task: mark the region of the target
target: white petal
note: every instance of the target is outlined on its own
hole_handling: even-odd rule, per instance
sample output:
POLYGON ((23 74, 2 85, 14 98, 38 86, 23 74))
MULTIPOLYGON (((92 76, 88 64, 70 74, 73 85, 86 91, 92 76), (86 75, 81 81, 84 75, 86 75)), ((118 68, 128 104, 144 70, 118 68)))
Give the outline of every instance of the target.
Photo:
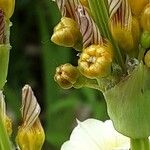
POLYGON ((87 121, 81 122, 78 121, 78 125, 73 131, 71 135, 70 140, 63 144, 61 150, 86 150, 112 150, 118 147, 121 147, 122 149, 126 148, 126 150, 129 149, 129 139, 118 133, 114 128, 111 121, 108 121, 104 122, 94 119, 88 119, 87 121))

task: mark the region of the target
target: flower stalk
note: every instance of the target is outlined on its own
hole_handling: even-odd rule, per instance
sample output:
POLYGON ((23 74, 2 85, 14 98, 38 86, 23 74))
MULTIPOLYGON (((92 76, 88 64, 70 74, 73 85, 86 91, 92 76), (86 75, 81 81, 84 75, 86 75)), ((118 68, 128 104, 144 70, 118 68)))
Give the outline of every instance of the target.
MULTIPOLYGON (((9 55, 10 53, 11 46, 10 46, 10 41, 9 41, 9 38, 10 38, 10 27, 11 27, 11 22, 10 22, 9 17, 10 17, 10 15, 12 15, 12 13, 14 9, 14 0, 13 0, 13 2, 10 2, 10 0, 9 1, 10 3, 9 6, 10 6, 9 11, 12 11, 12 12, 9 12, 9 14, 8 15, 6 10, 8 9, 7 7, 8 7, 7 5, 8 5, 8 4, 6 4, 5 2, 3 2, 4 4, 2 6, 3 6, 3 9, 2 10, 0 10, 0 20, 2 21, 0 22, 0 68, 1 68, 1 72, 0 72, 0 90, 2 90, 6 82, 7 74, 8 73, 9 55), (6 11, 6 12, 3 12, 3 11, 6 11), (7 9, 5 10, 6 7, 7 9), (5 7, 5 5, 7 6, 5 7), (13 5, 13 6, 12 6, 13 5), (4 9, 4 10, 3 10, 4 9), (11 10, 12 9, 12 10, 11 10), (6 15, 7 14, 7 15, 6 15)), ((2 2, 0 1, 0 5, 2 2)))
POLYGON ((147 138, 143 139, 131 139, 131 150, 150 150, 150 146, 149 139, 147 138))
POLYGON ((0 140, 0 144, 1 150, 11 150, 11 145, 10 144, 8 135, 5 129, 4 124, 2 120, 2 116, 0 114, 0 138, 1 136, 0 140))
POLYGON ((10 49, 10 45, 8 44, 6 45, 0 45, 0 67, 1 65, 0 69, 1 67, 0 78, 0 89, 1 91, 4 86, 6 82, 6 80, 8 69, 9 57, 10 49))
MULTIPOLYGON (((4 85, 5 85, 7 76, 9 59, 10 48, 11 48, 9 39, 10 35, 10 27, 11 25, 10 18, 12 15, 14 10, 15 4, 15 0, 0 0, 0 90, 4 90, 3 89, 4 85)), ((6 118, 8 117, 3 115, 6 115, 2 113, 3 109, 1 106, 0 115, 0 146, 1 150, 11 150, 12 148, 12 147, 9 140, 9 132, 8 134, 6 129, 8 124, 8 128, 10 127, 10 131, 9 129, 7 129, 11 132, 11 124, 9 118, 6 118), (7 119, 9 120, 6 120, 7 119)), ((0 99, 1 103, 6 103, 4 102, 3 101, 3 97, 1 93, 0 99)), ((0 92, 2 93, 1 91, 0 92)))

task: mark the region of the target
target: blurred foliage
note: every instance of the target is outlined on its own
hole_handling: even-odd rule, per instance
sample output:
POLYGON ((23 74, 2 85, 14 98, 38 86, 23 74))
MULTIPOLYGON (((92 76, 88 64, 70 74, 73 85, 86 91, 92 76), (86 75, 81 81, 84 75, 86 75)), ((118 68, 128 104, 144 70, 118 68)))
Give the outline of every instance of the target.
POLYGON ((17 127, 20 121, 21 88, 27 83, 31 85, 37 97, 42 109, 41 117, 45 130, 46 136, 46 140, 43 150, 59 150, 62 143, 68 139, 71 132, 73 128, 76 124, 76 118, 82 121, 89 117, 93 117, 102 120, 104 120, 108 118, 106 111, 106 105, 102 95, 100 92, 90 89, 85 89, 85 88, 78 90, 74 89, 68 90, 63 90, 54 82, 53 78, 55 71, 56 66, 64 63, 69 62, 75 65, 77 64, 76 52, 68 48, 64 48, 57 46, 50 41, 50 37, 52 34, 54 26, 59 22, 60 16, 59 12, 54 2, 50 0, 44 0, 40 1, 36 0, 18 0, 16 3, 15 13, 12 19, 13 25, 11 29, 11 43, 12 47, 10 59, 10 64, 9 68, 8 81, 5 87, 5 91, 9 113, 13 117, 14 121, 14 136, 17 127))

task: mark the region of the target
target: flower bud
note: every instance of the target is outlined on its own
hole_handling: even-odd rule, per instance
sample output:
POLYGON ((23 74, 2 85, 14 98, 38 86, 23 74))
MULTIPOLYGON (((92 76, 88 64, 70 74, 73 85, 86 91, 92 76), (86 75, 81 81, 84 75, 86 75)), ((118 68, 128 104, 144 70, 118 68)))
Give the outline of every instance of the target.
POLYGON ((82 37, 79 29, 77 24, 73 19, 65 17, 64 16, 61 20, 61 22, 54 28, 54 32, 51 38, 52 41, 58 45, 68 47, 73 47, 78 50, 80 50, 82 47, 82 37))
POLYGON ((150 50, 148 50, 144 58, 144 63, 145 61, 146 66, 150 68, 150 50))
POLYGON ((94 79, 95 78, 103 77, 107 76, 110 72, 111 65, 113 57, 112 55, 111 48, 106 46, 96 45, 92 45, 84 49, 82 53, 78 62, 80 72, 85 76, 88 78, 94 79))
POLYGON ((0 7, 3 11, 5 15, 5 16, 8 20, 12 15, 14 11, 15 5, 15 0, 0 0, 0 7))
POLYGON ((141 20, 141 25, 144 30, 145 31, 149 31, 150 33, 150 4, 148 4, 145 8, 143 12, 142 11, 141 20))
POLYGON ((138 0, 138 2, 135 2, 135 0, 128 0, 132 10, 132 13, 135 15, 139 15, 145 6, 147 3, 148 5, 149 0, 138 0))
POLYGON ((79 76, 79 72, 78 69, 70 64, 65 64, 63 65, 62 65, 56 68, 56 73, 54 77, 55 80, 62 88, 67 89, 71 88, 75 83, 77 80, 79 76))
POLYGON ((32 127, 28 129, 21 127, 19 128, 18 133, 16 139, 18 145, 21 149, 22 150, 41 150, 42 148, 42 146, 44 142, 45 136, 44 131, 41 124, 39 120, 37 119, 38 120, 34 123, 32 127))
POLYGON ((112 30, 111 28, 112 34, 112 35, 115 40, 124 51, 129 52, 134 48, 134 40, 132 34, 133 33, 129 30, 125 28, 122 28, 121 25, 118 24, 118 25, 113 26, 112 30))
POLYGON ((146 32, 146 31, 142 33, 141 38, 141 43, 142 47, 146 49, 149 48, 150 48, 150 32, 146 32))
POLYGON ((22 91, 22 107, 21 109, 23 121, 21 126, 19 127, 16 139, 16 142, 20 149, 23 150, 41 150, 43 144, 45 139, 45 134, 41 124, 39 118, 40 111, 41 109, 33 92, 30 86, 29 85, 25 85, 22 91))

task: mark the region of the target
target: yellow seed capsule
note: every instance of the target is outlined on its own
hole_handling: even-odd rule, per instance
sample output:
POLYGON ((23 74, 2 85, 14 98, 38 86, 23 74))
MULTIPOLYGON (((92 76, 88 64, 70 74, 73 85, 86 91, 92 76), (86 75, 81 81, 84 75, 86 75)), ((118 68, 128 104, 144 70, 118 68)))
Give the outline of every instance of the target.
POLYGON ((142 11, 141 20, 141 25, 144 30, 145 31, 149 31, 150 33, 150 4, 148 4, 145 8, 143 12, 142 11))
POLYGON ((78 50, 79 49, 81 49, 82 45, 82 37, 79 29, 77 24, 73 19, 65 17, 64 16, 61 20, 61 22, 54 28, 54 32, 51 38, 52 41, 58 45, 68 47, 74 47, 78 50))
POLYGON ((142 11, 144 8, 147 3, 148 5, 149 0, 138 0, 137 2, 134 0, 128 0, 131 7, 132 11, 133 14, 138 16, 142 11))
POLYGON ((8 20, 12 15, 14 11, 15 5, 15 0, 0 0, 0 7, 3 11, 5 15, 5 16, 8 20))
POLYGON ((111 51, 110 47, 103 46, 99 45, 92 45, 83 50, 83 51, 78 62, 80 72, 85 76, 92 79, 96 78, 103 77, 107 76, 110 72, 111 65, 113 57, 112 55, 112 51, 111 51))
POLYGON ((40 122, 38 118, 31 128, 27 128, 27 129, 22 126, 19 128, 18 133, 16 139, 16 141, 18 145, 21 150, 41 150, 42 148, 43 142, 44 144, 45 136, 44 131, 40 122))
POLYGON ((144 58, 144 63, 145 61, 146 66, 150 68, 150 49, 146 54, 144 58))
POLYGON ((78 69, 70 64, 66 64, 62 65, 56 68, 56 73, 54 77, 55 80, 62 88, 67 89, 71 88, 75 82, 76 82, 78 77, 79 77, 79 73, 78 69))

